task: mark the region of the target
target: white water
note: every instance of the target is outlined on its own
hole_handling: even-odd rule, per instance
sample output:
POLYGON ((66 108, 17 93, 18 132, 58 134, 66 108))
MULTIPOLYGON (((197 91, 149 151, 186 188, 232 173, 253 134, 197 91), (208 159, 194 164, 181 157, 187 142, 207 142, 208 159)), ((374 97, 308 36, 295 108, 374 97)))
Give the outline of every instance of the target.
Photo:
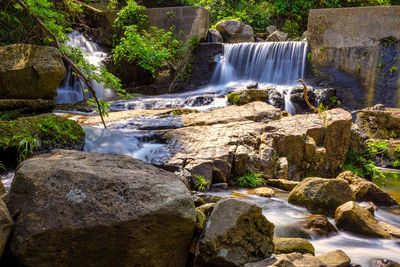
POLYGON ((261 43, 252 43, 224 44, 224 55, 220 57, 220 61, 217 65, 212 79, 212 83, 221 84, 225 84, 232 81, 253 81, 266 84, 287 85, 285 86, 296 85, 299 78, 303 78, 305 69, 307 50, 307 43, 303 42, 263 42, 261 43))
MULTIPOLYGON (((356 263, 360 264, 364 267, 370 266, 369 261, 372 258, 385 258, 400 262, 400 246, 399 241, 365 237, 352 234, 340 231, 337 235, 332 235, 329 237, 316 237, 310 236, 307 238, 313 245, 315 249, 315 255, 321 255, 339 249, 343 250, 351 259, 352 263, 356 263)), ((278 237, 304 237, 304 233, 298 225, 311 214, 304 208, 287 203, 288 193, 281 191, 271 198, 265 198, 252 195, 248 195, 248 200, 256 204, 262 208, 264 216, 275 225, 274 235, 278 237)), ((400 227, 400 215, 388 212, 382 209, 380 209, 375 212, 375 217, 379 220, 387 222, 395 226, 400 227)), ((211 193, 224 196, 230 195, 233 191, 228 191, 220 193, 211 193)), ((241 189, 236 191, 246 195, 246 190, 241 189)), ((366 203, 358 203, 364 206, 369 205, 366 203)), ((328 219, 334 224, 333 218, 328 219)))
MULTIPOLYGON (((91 41, 78 31, 75 31, 69 34, 68 33, 69 41, 65 44, 75 47, 80 47, 85 55, 85 59, 90 63, 98 67, 101 66, 101 62, 107 57, 107 53, 103 51, 99 45, 91 41)), ((72 74, 72 68, 68 65, 66 77, 58 89, 58 94, 56 98, 56 104, 62 104, 66 103, 71 104, 79 102, 84 100, 81 84, 85 87, 83 81, 80 82, 78 78, 72 74)), ((111 90, 106 89, 100 84, 92 80, 92 85, 96 91, 97 97, 101 98, 105 98, 111 96, 112 94, 111 90)), ((85 94, 85 98, 89 98, 91 97, 90 93, 85 94)))

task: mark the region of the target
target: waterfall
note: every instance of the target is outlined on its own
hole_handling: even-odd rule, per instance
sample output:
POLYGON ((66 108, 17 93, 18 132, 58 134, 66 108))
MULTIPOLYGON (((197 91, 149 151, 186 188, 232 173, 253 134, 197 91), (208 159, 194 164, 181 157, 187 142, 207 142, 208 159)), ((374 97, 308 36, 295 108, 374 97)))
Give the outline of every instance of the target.
POLYGON ((280 85, 295 85, 297 80, 303 77, 305 68, 307 49, 307 43, 303 42, 261 42, 259 43, 250 43, 228 44, 224 44, 224 55, 220 57, 220 61, 213 75, 212 83, 223 84, 234 81, 243 80, 256 81, 260 83, 264 83, 280 85))
POLYGON ((271 84, 278 85, 277 90, 284 96, 285 110, 293 115, 295 108, 290 100, 291 86, 297 85, 297 79, 303 78, 306 64, 307 46, 307 42, 260 42, 258 43, 250 43, 224 44, 224 54, 216 57, 217 65, 212 77, 211 82, 218 85, 226 84, 236 81, 253 81, 264 84, 271 84))
MULTIPOLYGON (((62 104, 66 103, 71 104, 79 102, 84 100, 83 94, 81 86, 84 85, 83 81, 80 82, 75 75, 72 74, 72 67, 68 66, 67 69, 67 73, 63 81, 58 89, 58 93, 56 99, 56 104, 62 104)), ((75 47, 81 48, 85 56, 85 59, 90 63, 96 66, 101 66, 102 59, 103 61, 107 55, 101 48, 98 44, 89 40, 82 33, 75 31, 69 34, 68 33, 69 41, 65 44, 75 47)), ((92 85, 94 88, 98 97, 101 98, 105 98, 111 95, 111 91, 105 88, 100 84, 92 80, 92 85)), ((87 98, 90 98, 92 94, 88 93, 84 96, 87 98)))

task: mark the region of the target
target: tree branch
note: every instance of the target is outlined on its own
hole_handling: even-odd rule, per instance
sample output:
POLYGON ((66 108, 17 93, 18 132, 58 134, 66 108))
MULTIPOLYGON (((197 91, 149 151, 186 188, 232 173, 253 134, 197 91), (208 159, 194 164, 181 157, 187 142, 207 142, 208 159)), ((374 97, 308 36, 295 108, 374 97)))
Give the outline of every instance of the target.
POLYGON ((56 46, 60 52, 63 58, 67 63, 71 65, 71 66, 79 76, 78 78, 81 78, 87 86, 91 92, 97 104, 97 105, 102 122, 104 126, 104 128, 107 128, 103 117, 100 104, 95 91, 91 83, 91 80, 86 77, 86 76, 75 64, 65 53, 61 51, 61 46, 59 41, 56 35, 45 26, 41 19, 31 12, 28 6, 21 0, 17 0, 17 1, 22 7, 24 9, 31 15, 43 30, 47 32, 54 40, 56 44, 56 46))
POLYGON ((309 108, 311 109, 316 113, 318 113, 318 109, 312 105, 309 101, 307 93, 307 88, 303 80, 302 79, 298 79, 297 82, 303 83, 302 84, 304 88, 304 92, 303 92, 305 100, 309 108))

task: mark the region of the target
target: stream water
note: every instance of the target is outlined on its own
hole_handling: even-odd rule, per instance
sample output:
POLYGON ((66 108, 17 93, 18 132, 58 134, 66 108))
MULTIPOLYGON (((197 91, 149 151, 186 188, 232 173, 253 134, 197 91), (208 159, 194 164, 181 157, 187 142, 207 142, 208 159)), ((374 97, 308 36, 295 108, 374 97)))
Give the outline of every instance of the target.
MULTIPOLYGON (((205 111, 227 106, 226 96, 229 92, 245 89, 249 83, 258 82, 258 89, 264 89, 274 87, 284 96, 286 110, 293 114, 293 107, 289 99, 291 88, 296 84, 296 80, 303 77, 304 73, 307 49, 307 44, 299 42, 282 42, 278 43, 258 43, 224 44, 224 54, 220 56, 210 85, 195 91, 182 93, 157 96, 140 96, 131 101, 114 103, 111 108, 115 110, 152 109, 183 107, 205 111)), ((84 127, 86 134, 85 146, 84 150, 128 155, 158 166, 162 166, 173 152, 159 138, 161 130, 183 127, 183 125, 178 116, 159 116, 139 117, 118 121, 108 124, 108 129, 104 129, 100 126, 90 126, 84 127)), ((349 255, 353 262, 368 266, 370 257, 383 257, 400 262, 400 241, 367 238, 339 231, 339 235, 318 239, 308 236, 315 248, 317 255, 326 253, 336 249, 342 249, 349 255)), ((276 225, 275 236, 303 236, 298 229, 298 223, 311 214, 307 210, 287 203, 287 193, 280 191, 277 195, 269 199, 255 196, 249 196, 249 200, 262 207, 265 216, 276 225)), ((90 41, 81 34, 75 32, 70 35, 71 43, 83 49, 91 63, 98 65, 105 56, 100 47, 90 41)), ((80 83, 68 75, 58 92, 57 103, 73 103, 84 100, 80 87, 80 83)), ((376 212, 376 218, 400 227, 400 209, 394 209, 390 210, 380 209, 376 212)), ((400 179, 396 173, 388 177, 389 181, 386 190, 400 196, 400 179)), ((8 191, 15 173, 9 172, 2 176, 2 181, 8 191)), ((105 98, 107 94, 104 88, 97 84, 98 95, 105 98)), ((227 195, 232 193, 228 191, 214 194, 227 195)))

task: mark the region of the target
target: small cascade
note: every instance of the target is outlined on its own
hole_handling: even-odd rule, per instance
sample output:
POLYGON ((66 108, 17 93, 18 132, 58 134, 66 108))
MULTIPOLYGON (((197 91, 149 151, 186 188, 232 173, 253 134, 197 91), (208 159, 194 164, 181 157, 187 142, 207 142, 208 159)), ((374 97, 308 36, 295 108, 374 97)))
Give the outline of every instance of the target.
MULTIPOLYGON (((58 89, 58 94, 56 98, 56 104, 73 104, 84 100, 83 92, 81 86, 84 86, 83 81, 79 81, 79 80, 76 76, 72 74, 72 67, 68 66, 67 69, 67 73, 62 83, 58 89)), ((81 48, 88 62, 96 66, 101 66, 101 62, 104 60, 107 55, 107 53, 103 51, 99 45, 87 39, 81 32, 75 31, 67 35, 71 39, 67 42, 67 46, 68 45, 81 48)), ((110 90, 105 89, 102 85, 92 80, 92 85, 94 88, 98 97, 103 98, 107 97, 111 94, 110 90)), ((92 94, 88 93, 85 96, 85 98, 90 98, 92 94)))
POLYGON ((212 78, 212 83, 220 85, 229 83, 235 81, 255 81, 259 83, 279 85, 277 89, 284 97, 285 109, 292 114, 294 111, 294 107, 290 100, 291 86, 297 85, 297 79, 303 78, 305 70, 307 53, 307 42, 262 42, 260 43, 252 43, 224 44, 224 54, 216 58, 218 62, 212 78))
POLYGON ((307 49, 307 43, 303 42, 264 42, 260 43, 250 43, 228 44, 224 44, 224 56, 220 58, 220 63, 213 75, 213 82, 219 84, 225 84, 232 81, 247 80, 256 81, 260 83, 264 83, 280 85, 295 85, 297 80, 303 77, 305 68, 307 49))

